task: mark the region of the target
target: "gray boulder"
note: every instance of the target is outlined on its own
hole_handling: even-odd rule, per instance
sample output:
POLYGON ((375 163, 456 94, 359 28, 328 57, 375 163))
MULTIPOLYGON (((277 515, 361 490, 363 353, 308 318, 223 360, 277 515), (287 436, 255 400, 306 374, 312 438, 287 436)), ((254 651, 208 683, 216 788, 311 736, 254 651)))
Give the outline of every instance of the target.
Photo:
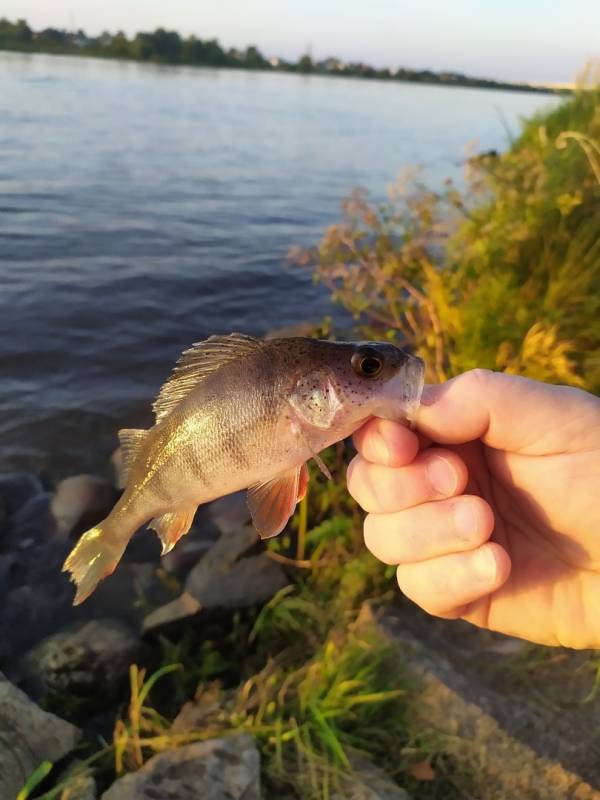
POLYGON ((362 756, 354 756, 349 759, 352 767, 352 775, 346 782, 342 792, 338 792, 332 796, 332 800, 410 800, 410 796, 405 789, 400 787, 382 770, 370 761, 362 756))
POLYGON ((27 473, 11 473, 0 475, 0 504, 3 508, 6 516, 11 516, 29 500, 38 494, 44 491, 43 487, 39 479, 34 475, 27 473))
POLYGON ((260 760, 258 751, 250 736, 243 734, 220 739, 214 739, 184 746, 178 749, 166 751, 150 759, 141 769, 118 780, 102 795, 102 800, 201 800, 260 800, 260 760))
POLYGON ((122 488, 124 483, 123 477, 123 452, 120 446, 113 451, 110 458, 114 479, 115 486, 122 488))
POLYGON ((173 601, 155 610, 145 618, 143 625, 143 631, 155 630, 199 613, 207 614, 225 610, 245 608, 265 602, 288 583, 281 567, 270 559, 265 553, 236 560, 257 542, 257 532, 250 526, 244 526, 221 537, 191 571, 186 580, 183 593, 173 601))
POLYGON ((55 761, 65 756, 74 748, 81 735, 76 727, 52 714, 43 711, 28 698, 25 694, 14 686, 0 672, 0 798, 14 798, 29 776, 44 760, 55 761))
POLYGON ((250 514, 246 498, 246 491, 241 491, 223 497, 216 500, 208 505, 207 510, 209 519, 222 534, 233 533, 249 523, 250 519, 250 514))
POLYGON ((91 621, 76 629, 61 631, 48 637, 32 650, 28 656, 26 665, 28 679, 34 684, 36 689, 52 697, 70 696, 76 704, 78 700, 87 704, 99 700, 104 705, 118 689, 120 679, 126 676, 130 665, 139 655, 139 640, 129 627, 113 619, 99 619, 91 621))
POLYGON ((58 485, 51 504, 51 509, 60 533, 67 537, 74 532, 81 532, 85 529, 91 527, 107 515, 115 502, 115 490, 108 480, 92 475, 83 474, 64 479, 58 485))

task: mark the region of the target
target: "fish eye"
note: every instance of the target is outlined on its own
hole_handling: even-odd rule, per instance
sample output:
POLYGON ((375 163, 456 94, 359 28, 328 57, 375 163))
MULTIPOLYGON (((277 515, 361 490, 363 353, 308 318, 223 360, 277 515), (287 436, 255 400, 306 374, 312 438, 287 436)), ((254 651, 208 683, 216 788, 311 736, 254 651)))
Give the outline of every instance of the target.
POLYGON ((365 347, 358 350, 353 354, 351 361, 352 366, 356 374, 365 378, 375 378, 380 374, 383 368, 383 359, 374 348, 365 347))

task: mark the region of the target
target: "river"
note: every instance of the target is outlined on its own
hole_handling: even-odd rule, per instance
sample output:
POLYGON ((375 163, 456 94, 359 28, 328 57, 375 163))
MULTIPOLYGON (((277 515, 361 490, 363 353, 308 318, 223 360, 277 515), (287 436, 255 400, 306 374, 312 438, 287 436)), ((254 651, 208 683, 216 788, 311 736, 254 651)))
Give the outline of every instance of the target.
POLYGON ((551 96, 327 77, 171 67, 71 57, 0 53, 0 469, 26 468, 57 476, 99 469, 114 448, 118 427, 150 425, 149 405, 181 349, 211 333, 238 330, 255 334, 333 313, 327 292, 299 270, 284 265, 290 245, 316 243, 326 226, 339 219, 341 199, 355 186, 363 186, 379 199, 404 167, 421 164, 431 186, 461 175, 469 142, 479 151, 507 147, 509 130, 518 133, 519 119, 558 101, 551 96))

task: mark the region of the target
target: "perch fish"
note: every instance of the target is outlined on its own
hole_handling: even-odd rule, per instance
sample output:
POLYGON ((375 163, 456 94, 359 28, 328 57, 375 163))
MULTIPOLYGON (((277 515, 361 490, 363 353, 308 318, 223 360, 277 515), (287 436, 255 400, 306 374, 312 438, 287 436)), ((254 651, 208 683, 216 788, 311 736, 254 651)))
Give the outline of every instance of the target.
POLYGON ((185 351, 153 404, 157 423, 149 430, 126 429, 119 432, 123 455, 123 494, 107 518, 83 535, 62 566, 77 586, 74 604, 79 604, 93 592, 99 581, 114 571, 131 537, 145 522, 157 532, 164 553, 168 553, 191 526, 198 505, 245 488, 252 521, 262 539, 281 534, 305 490, 308 479, 306 463, 312 457, 327 471, 317 453, 351 434, 371 415, 398 420, 409 418, 418 408, 423 384, 423 361, 388 343, 333 342, 301 337, 259 340, 236 332, 228 336, 213 336, 185 351))

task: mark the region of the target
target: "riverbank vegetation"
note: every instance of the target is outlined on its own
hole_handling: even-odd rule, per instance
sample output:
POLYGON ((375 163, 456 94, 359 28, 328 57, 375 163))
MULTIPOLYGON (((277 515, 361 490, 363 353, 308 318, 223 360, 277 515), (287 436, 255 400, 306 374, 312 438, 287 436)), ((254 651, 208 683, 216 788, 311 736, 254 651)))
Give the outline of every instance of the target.
MULTIPOLYGON (((442 380, 477 365, 600 391, 600 88, 590 73, 587 84, 556 109, 528 120, 505 153, 472 158, 465 189, 448 184, 443 192, 433 192, 414 181, 396 186, 385 204, 376 204, 358 190, 344 203, 342 222, 330 228, 315 248, 293 250, 292 259, 314 273, 353 316, 361 335, 404 343, 425 359, 431 380, 442 380)), ((329 483, 313 469, 310 488, 287 533, 267 544, 271 556, 287 566, 291 584, 255 613, 236 614, 224 635, 208 640, 204 632, 191 628, 185 636, 160 638, 163 664, 150 683, 133 667, 130 703, 124 703, 110 743, 79 766, 79 771, 99 767, 109 779, 139 767, 157 752, 192 741, 242 731, 250 733, 260 747, 267 798, 346 798, 355 754, 367 755, 416 798, 469 797, 477 761, 464 765, 447 756, 448 742, 417 722, 410 709, 420 704, 420 689, 375 630, 355 625, 365 600, 376 606, 396 599, 392 570, 375 562, 363 548, 360 513, 342 484, 349 449, 341 443, 324 455, 337 480, 329 483), (178 734, 169 720, 179 704, 194 695, 208 709, 198 729, 178 734)), ((520 674, 527 675, 531 662, 547 664, 548 647, 520 651, 520 674)), ((41 795, 47 800, 59 797, 71 777, 41 795)), ((582 671, 595 694, 596 658, 593 670, 582 671)), ((593 694, 581 694, 581 703, 591 703, 593 694)))
POLYGON ((600 388, 600 94, 590 71, 574 97, 549 113, 541 113, 526 122, 518 137, 503 155, 492 153, 470 159, 465 190, 448 183, 443 193, 430 191, 413 178, 395 185, 386 204, 371 203, 365 192, 357 190, 344 202, 342 222, 329 228, 318 247, 292 250, 291 259, 311 269, 353 316, 365 337, 403 341, 425 359, 431 380, 441 380, 476 366, 527 375, 541 380, 571 383, 597 392, 600 388))
POLYGON ((114 34, 106 31, 96 37, 89 37, 83 30, 73 31, 55 28, 33 31, 23 18, 14 23, 0 17, 0 49, 8 50, 112 58, 164 64, 222 67, 257 70, 307 73, 388 80, 518 91, 552 92, 565 90, 546 87, 504 82, 468 76, 454 72, 435 72, 428 70, 377 68, 361 62, 345 62, 335 56, 315 61, 310 54, 304 54, 296 62, 277 57, 265 57, 256 46, 251 45, 243 49, 232 48, 224 49, 216 38, 181 37, 178 32, 159 28, 152 32, 140 32, 130 39, 122 30, 114 34))

